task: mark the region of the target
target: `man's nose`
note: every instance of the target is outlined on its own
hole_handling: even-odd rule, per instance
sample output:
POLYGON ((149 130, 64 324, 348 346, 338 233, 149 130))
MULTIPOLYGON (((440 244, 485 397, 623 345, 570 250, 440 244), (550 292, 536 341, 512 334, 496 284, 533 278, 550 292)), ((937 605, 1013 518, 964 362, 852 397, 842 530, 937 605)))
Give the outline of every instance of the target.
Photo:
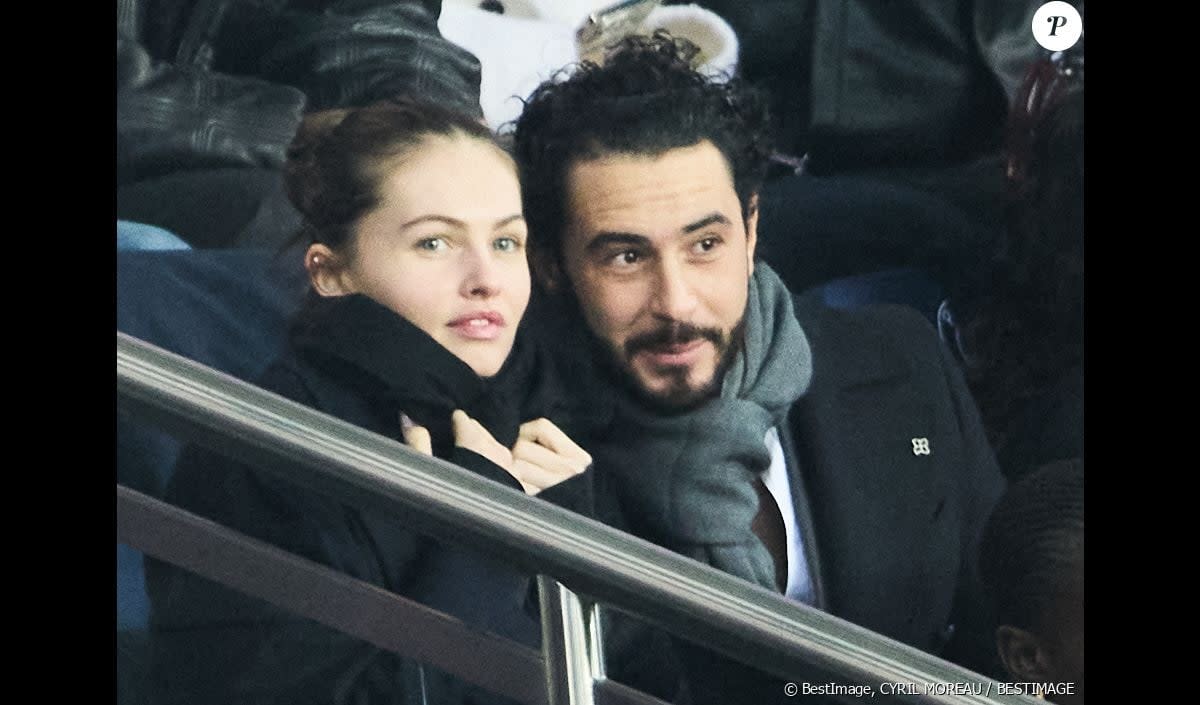
POLYGON ((680 263, 665 261, 659 264, 651 306, 653 313, 660 318, 678 321, 691 321, 697 304, 696 289, 697 282, 688 273, 685 266, 680 263))

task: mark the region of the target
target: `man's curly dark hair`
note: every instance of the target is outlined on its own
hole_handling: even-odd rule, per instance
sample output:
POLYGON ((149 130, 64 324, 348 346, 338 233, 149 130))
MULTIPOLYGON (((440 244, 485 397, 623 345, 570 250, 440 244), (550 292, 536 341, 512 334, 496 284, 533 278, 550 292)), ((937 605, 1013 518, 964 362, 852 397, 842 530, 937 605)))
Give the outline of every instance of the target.
POLYGON ((699 50, 694 44, 660 30, 652 36, 629 36, 609 50, 602 66, 586 61, 540 85, 529 98, 511 133, 522 183, 524 212, 530 231, 529 245, 536 264, 561 267, 561 242, 565 221, 565 181, 568 170, 574 162, 615 154, 658 155, 672 149, 693 146, 707 139, 726 157, 745 217, 764 179, 771 151, 770 122, 766 100, 759 92, 736 78, 726 81, 704 75, 691 65, 699 50))

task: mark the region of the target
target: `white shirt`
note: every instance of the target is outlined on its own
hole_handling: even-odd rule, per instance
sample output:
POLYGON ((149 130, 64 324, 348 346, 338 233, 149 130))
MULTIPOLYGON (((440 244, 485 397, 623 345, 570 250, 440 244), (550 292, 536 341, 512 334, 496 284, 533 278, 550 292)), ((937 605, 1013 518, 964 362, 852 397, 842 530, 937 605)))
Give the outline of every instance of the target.
POLYGON ((767 433, 764 440, 771 457, 771 463, 763 478, 764 484, 777 503, 784 523, 787 546, 787 578, 785 594, 788 598, 810 604, 814 602, 813 588, 802 541, 796 519, 795 507, 782 446, 776 428, 771 428, 767 433))

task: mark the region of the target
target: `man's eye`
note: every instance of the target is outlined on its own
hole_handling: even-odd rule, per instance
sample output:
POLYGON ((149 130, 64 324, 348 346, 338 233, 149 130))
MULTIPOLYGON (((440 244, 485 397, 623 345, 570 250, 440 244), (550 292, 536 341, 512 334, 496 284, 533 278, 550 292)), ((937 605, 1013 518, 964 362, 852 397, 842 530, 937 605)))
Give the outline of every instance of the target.
POLYGON ((496 239, 493 244, 495 250, 502 252, 515 252, 521 250, 521 242, 514 238, 505 236, 496 239))
POLYGON ((694 248, 697 253, 706 253, 710 252, 718 246, 720 242, 719 238, 707 238, 697 241, 694 248))
POLYGON ((641 254, 633 250, 625 250, 614 255, 609 259, 610 263, 616 266, 627 266, 635 264, 642 259, 641 254))
POLYGON ((440 252, 445 250, 448 246, 447 242, 442 237, 430 237, 419 240, 416 244, 418 249, 429 252, 440 252))

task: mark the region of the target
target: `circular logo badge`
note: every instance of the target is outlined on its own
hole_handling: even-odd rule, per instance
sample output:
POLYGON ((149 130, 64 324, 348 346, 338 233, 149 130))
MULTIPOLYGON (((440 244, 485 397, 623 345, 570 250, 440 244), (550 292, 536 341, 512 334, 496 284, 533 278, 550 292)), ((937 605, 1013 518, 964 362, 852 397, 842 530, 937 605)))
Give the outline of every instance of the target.
POLYGON ((1077 43, 1082 34, 1082 19, 1078 11, 1069 3, 1057 0, 1043 5, 1035 12, 1032 24, 1032 29, 1035 39, 1041 46, 1050 51, 1064 51, 1077 43))

